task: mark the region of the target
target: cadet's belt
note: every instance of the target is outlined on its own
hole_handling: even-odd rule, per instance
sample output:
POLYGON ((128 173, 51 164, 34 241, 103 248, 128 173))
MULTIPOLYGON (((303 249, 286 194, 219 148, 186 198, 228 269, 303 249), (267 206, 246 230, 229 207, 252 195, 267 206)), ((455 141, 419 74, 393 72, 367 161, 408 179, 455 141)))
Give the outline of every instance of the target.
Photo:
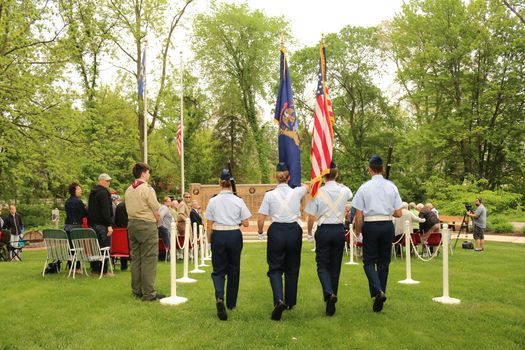
POLYGON ((365 216, 364 221, 367 222, 386 221, 391 221, 393 220, 392 216, 384 215, 374 215, 372 216, 365 216))
POLYGON ((231 230, 237 230, 239 229, 239 225, 223 225, 214 223, 213 226, 213 230, 220 230, 224 231, 231 230))

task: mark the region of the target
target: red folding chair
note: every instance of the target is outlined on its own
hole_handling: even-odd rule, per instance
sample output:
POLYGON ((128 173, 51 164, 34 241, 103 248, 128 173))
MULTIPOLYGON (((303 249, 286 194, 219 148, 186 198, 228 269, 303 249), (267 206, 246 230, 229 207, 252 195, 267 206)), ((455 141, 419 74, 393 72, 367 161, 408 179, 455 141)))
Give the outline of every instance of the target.
POLYGON ((435 232, 431 233, 427 240, 427 252, 430 256, 431 251, 430 248, 431 247, 434 249, 438 249, 437 255, 439 252, 439 248, 442 242, 442 236, 440 232, 435 232))
POLYGON ((124 258, 130 258, 129 240, 127 228, 113 228, 113 232, 111 238, 111 244, 110 255, 113 260, 124 258))
POLYGON ((416 253, 417 252, 417 248, 421 245, 421 238, 419 233, 412 233, 411 236, 412 244, 414 245, 414 249, 416 253))
POLYGON ((165 258, 165 259, 163 260, 168 261, 170 253, 170 247, 165 245, 163 240, 159 238, 158 244, 159 248, 159 255, 160 253, 164 254, 165 258))

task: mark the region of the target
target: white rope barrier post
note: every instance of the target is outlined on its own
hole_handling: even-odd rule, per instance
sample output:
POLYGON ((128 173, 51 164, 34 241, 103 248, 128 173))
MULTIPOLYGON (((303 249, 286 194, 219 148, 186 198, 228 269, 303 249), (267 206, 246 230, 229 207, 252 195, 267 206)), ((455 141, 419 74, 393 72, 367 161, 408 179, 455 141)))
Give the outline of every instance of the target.
POLYGON ((313 252, 317 251, 316 250, 316 249, 315 232, 317 231, 317 227, 316 226, 312 228, 313 234, 312 232, 313 242, 313 248, 310 250, 313 252))
MULTIPOLYGON (((176 261, 177 261, 176 257, 172 257, 170 260, 170 272, 171 292, 171 296, 163 298, 159 301, 163 305, 178 305, 186 302, 188 299, 184 297, 177 296, 176 287, 177 280, 176 277, 176 261)), ((171 239, 170 244, 170 252, 176 252, 176 239, 171 239)), ((175 226, 175 230, 170 231, 176 233, 171 237, 177 237, 176 225, 172 224, 172 228, 175 226)))
POLYGON ((195 221, 193 224, 193 255, 194 269, 189 272, 192 273, 204 273, 207 271, 200 269, 199 268, 199 247, 197 233, 197 224, 195 221))
POLYGON ((350 253, 350 260, 346 263, 344 264, 349 265, 358 265, 358 263, 354 262, 354 234, 353 229, 351 224, 350 223, 349 234, 350 253))
POLYGON ((448 229, 448 224, 443 225, 442 237, 446 235, 448 237, 442 238, 443 250, 443 296, 433 298, 433 301, 438 302, 444 304, 460 304, 460 299, 454 298, 449 297, 449 281, 448 258, 449 250, 448 229))
POLYGON ((206 248, 205 245, 204 236, 204 232, 203 225, 199 225, 199 229, 200 245, 200 258, 201 262, 199 266, 200 267, 206 267, 210 266, 205 262, 205 256, 204 252, 206 248))
POLYGON ((204 236, 203 238, 205 243, 204 248, 205 246, 205 256, 204 260, 206 261, 210 261, 212 260, 210 251, 208 245, 207 231, 205 229, 204 232, 204 236))
POLYGON ((198 281, 188 276, 189 264, 189 240, 190 224, 190 220, 191 219, 187 218, 185 224, 184 246, 184 258, 183 277, 179 278, 175 281, 182 283, 193 283, 198 281))
POLYGON ((406 220, 408 221, 405 221, 404 231, 405 235, 405 246, 406 250, 405 254, 406 262, 406 279, 399 281, 398 282, 398 283, 405 284, 419 284, 420 282, 412 279, 411 274, 411 236, 410 231, 411 233, 411 228, 410 221, 406 220))

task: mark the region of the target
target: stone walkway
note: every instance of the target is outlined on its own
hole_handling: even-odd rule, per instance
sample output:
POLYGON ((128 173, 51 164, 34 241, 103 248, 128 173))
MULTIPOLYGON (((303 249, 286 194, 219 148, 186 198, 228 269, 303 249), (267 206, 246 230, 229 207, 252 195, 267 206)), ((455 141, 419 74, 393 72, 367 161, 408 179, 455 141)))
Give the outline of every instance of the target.
MULTIPOLYGON (((494 235, 489 235, 485 234, 485 241, 505 242, 510 243, 516 243, 525 244, 525 236, 516 236, 494 235)), ((473 239, 472 234, 461 234, 459 238, 459 240, 466 239, 472 240, 473 239)), ((456 238, 457 234, 455 236, 453 232, 452 236, 452 240, 456 238)))

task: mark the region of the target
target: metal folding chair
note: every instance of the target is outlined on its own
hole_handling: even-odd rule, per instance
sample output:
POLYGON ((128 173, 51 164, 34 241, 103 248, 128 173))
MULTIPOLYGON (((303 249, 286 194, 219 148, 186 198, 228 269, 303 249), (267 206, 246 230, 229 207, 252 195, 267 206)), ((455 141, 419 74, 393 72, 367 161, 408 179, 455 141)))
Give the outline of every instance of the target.
MULTIPOLYGON (((102 278, 106 259, 107 259, 111 273, 113 273, 113 268, 110 257, 110 247, 106 247, 100 248, 96 233, 93 229, 87 228, 80 229, 73 229, 70 234, 73 244, 74 254, 72 264, 73 267, 79 260, 81 264, 81 268, 87 275, 87 270, 84 262, 102 261, 102 264, 99 279, 102 278)), ((73 270, 73 278, 75 278, 75 270, 73 270)))
MULTIPOLYGON (((62 261, 73 261, 73 254, 70 247, 68 238, 67 234, 64 230, 58 229, 43 229, 43 236, 46 248, 47 254, 42 274, 43 277, 46 272, 46 268, 49 262, 62 261)), ((72 263, 69 270, 68 277, 71 275, 74 268, 72 263)))

